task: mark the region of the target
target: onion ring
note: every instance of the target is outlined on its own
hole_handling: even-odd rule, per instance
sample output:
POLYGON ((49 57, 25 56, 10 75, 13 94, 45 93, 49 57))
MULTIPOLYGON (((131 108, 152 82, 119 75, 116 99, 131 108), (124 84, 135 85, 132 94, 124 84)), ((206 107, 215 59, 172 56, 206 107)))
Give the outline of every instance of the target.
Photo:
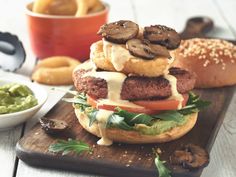
POLYGON ((81 63, 75 59, 69 57, 61 56, 53 56, 55 57, 50 57, 43 60, 38 63, 32 75, 32 79, 37 82, 48 85, 68 85, 73 84, 72 77, 72 73, 75 67, 81 63))

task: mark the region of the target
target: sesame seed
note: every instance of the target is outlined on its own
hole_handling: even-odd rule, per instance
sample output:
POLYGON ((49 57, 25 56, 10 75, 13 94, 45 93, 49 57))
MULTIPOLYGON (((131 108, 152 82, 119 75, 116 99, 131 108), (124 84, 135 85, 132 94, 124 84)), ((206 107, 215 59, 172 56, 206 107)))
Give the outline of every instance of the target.
MULTIPOLYGON (((203 39, 198 38, 194 39, 188 40, 183 41, 180 48, 180 56, 181 54, 184 58, 191 57, 195 57, 201 60, 204 59, 206 60, 202 66, 207 67, 210 62, 210 60, 213 60, 215 64, 224 63, 224 59, 225 60, 229 59, 231 63, 234 63, 236 59, 236 46, 229 42, 223 40, 215 39, 203 39)), ((224 67, 222 66, 222 68, 226 68, 224 67)))
POLYGON ((203 65, 205 67, 207 67, 210 62, 209 60, 206 60, 203 65))

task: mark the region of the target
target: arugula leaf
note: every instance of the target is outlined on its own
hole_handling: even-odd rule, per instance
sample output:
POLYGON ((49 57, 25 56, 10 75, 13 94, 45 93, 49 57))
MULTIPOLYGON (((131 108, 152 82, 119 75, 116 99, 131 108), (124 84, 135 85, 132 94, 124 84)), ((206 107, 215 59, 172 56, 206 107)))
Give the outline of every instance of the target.
POLYGON ((164 165, 165 161, 161 161, 159 156, 155 151, 153 148, 153 152, 155 153, 156 157, 154 161, 155 161, 155 163, 159 176, 160 177, 171 177, 171 171, 164 165))
POLYGON ((91 154, 92 150, 89 146, 89 145, 81 141, 74 140, 70 139, 67 140, 69 141, 61 140, 57 140, 59 141, 55 144, 50 145, 48 149, 51 152, 55 153, 62 152, 62 155, 65 155, 71 152, 75 152, 75 153, 79 154, 83 152, 90 152, 91 154))
POLYGON ((90 121, 89 122, 89 126, 91 126, 96 120, 96 116, 98 112, 98 110, 91 107, 87 102, 87 98, 85 94, 83 93, 79 93, 76 97, 72 98, 65 98, 62 100, 70 103, 73 103, 80 108, 81 111, 85 112, 88 117, 90 121))
POLYGON ((150 125, 152 120, 154 119, 154 118, 146 114, 138 114, 129 112, 121 109, 122 108, 117 107, 116 110, 118 112, 114 113, 122 117, 124 117, 125 122, 130 125, 133 126, 136 124, 141 124, 150 125))
POLYGON ((177 111, 173 110, 169 110, 171 111, 166 111, 162 113, 155 115, 152 116, 152 117, 161 119, 162 120, 170 121, 181 122, 183 120, 184 116, 177 111))
POLYGON ((87 115, 89 119, 89 126, 90 126, 96 121, 96 117, 98 112, 98 110, 91 108, 93 109, 89 112, 86 111, 87 115))
POLYGON ((210 105, 211 102, 202 100, 201 101, 200 97, 192 92, 189 93, 189 98, 185 107, 177 111, 180 113, 184 115, 187 115, 193 113, 198 112, 206 107, 210 105))
MULTIPOLYGON (((118 107, 114 110, 117 111, 111 115, 108 120, 107 126, 109 127, 113 126, 126 130, 132 130, 136 123, 137 124, 144 124, 150 126, 152 125, 153 120, 158 119, 169 121, 174 121, 180 123, 183 121, 185 115, 191 114, 197 112, 206 107, 210 104, 210 102, 201 100, 200 97, 191 92, 189 94, 189 98, 186 106, 183 108, 179 110, 175 110, 165 111, 161 113, 155 115, 139 114, 129 112, 122 109, 118 107)), ((90 120, 89 125, 90 127, 96 120, 96 116, 98 112, 98 110, 91 107, 87 102, 86 94, 82 93, 80 93, 74 98, 64 98, 63 100, 68 102, 73 103, 80 108, 80 110, 86 113, 90 120)))
POLYGON ((86 111, 84 110, 88 107, 92 107, 87 103, 87 99, 85 94, 83 93, 79 93, 78 95, 73 98, 63 98, 62 100, 70 103, 74 103, 75 105, 80 106, 78 107, 82 110, 80 111, 86 111))
POLYGON ((111 114, 113 115, 109 116, 106 127, 117 127, 124 130, 133 130, 133 128, 124 121, 124 117, 122 117, 116 114, 111 114))

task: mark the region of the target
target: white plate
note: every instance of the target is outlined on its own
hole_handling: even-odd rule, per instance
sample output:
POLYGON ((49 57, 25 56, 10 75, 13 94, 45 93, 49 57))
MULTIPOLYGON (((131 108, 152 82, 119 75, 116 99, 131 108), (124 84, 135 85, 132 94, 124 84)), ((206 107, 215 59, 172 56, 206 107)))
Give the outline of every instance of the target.
POLYGON ((43 105, 46 102, 47 98, 48 95, 46 90, 42 87, 37 84, 26 81, 18 80, 8 80, 0 79, 0 86, 3 85, 10 83, 17 83, 22 84, 27 86, 33 91, 34 95, 38 101, 38 105, 23 111, 13 113, 5 114, 0 115, 0 130, 3 130, 8 129, 26 121, 27 120, 33 117, 34 114, 38 112, 38 111, 43 105))

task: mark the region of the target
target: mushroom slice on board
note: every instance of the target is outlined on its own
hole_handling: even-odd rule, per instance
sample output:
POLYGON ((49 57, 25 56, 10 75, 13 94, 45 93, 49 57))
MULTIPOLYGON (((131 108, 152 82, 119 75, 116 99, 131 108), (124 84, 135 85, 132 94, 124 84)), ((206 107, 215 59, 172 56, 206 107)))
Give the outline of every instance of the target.
POLYGON ((52 134, 60 133, 64 131, 68 128, 68 124, 65 121, 57 119, 50 119, 43 117, 45 118, 42 118, 39 120, 43 130, 47 133, 52 134))
POLYGON ((120 20, 120 21, 115 22, 106 24, 102 26, 98 32, 98 34, 105 38, 107 41, 119 44, 125 44, 128 40, 133 38, 137 36, 139 31, 139 26, 135 23, 131 21, 120 20))
POLYGON ((155 26, 145 27, 144 30, 143 35, 145 39, 149 40, 152 43, 161 45, 166 47, 169 49, 175 49, 179 47, 181 40, 180 36, 179 35, 174 29, 161 25, 153 25, 155 26))
POLYGON ((185 145, 182 149, 174 151, 174 152, 170 158, 171 158, 171 163, 175 165, 179 165, 186 169, 194 170, 195 169, 203 168, 207 166, 209 162, 209 155, 207 151, 200 147, 192 144, 185 145))

